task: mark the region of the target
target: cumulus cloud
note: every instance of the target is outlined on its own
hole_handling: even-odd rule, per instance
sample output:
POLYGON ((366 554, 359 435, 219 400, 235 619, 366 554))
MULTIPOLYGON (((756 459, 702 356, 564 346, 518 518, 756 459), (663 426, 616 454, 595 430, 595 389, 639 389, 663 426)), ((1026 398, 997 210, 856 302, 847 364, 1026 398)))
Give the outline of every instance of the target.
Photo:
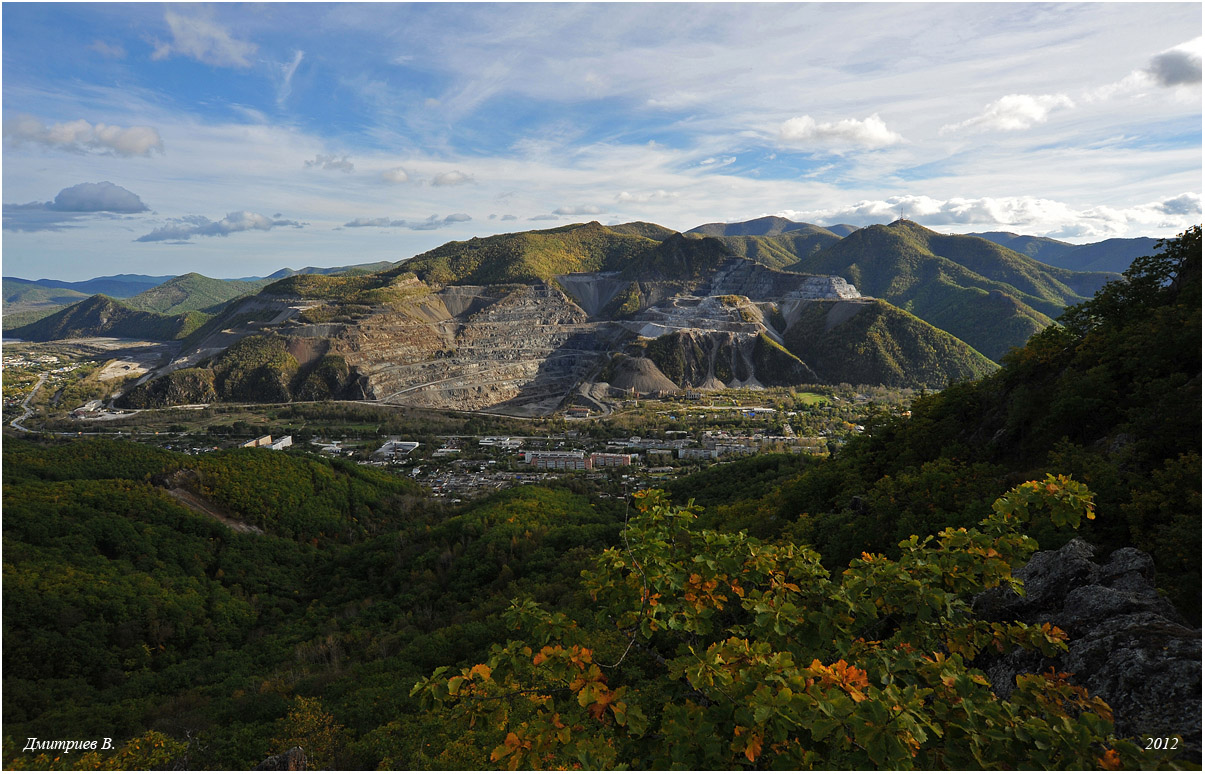
POLYGON ((5 142, 15 146, 27 142, 43 145, 47 147, 79 153, 95 151, 123 156, 149 156, 153 150, 163 152, 163 142, 158 132, 153 127, 139 126, 125 128, 98 123, 94 125, 82 119, 48 126, 32 115, 19 114, 3 122, 3 135, 5 142))
POLYGON ((340 157, 333 155, 318 154, 315 159, 305 161, 303 165, 307 168, 318 168, 326 170, 334 170, 349 173, 354 172, 354 165, 349 159, 347 155, 340 157))
POLYGON ((962 226, 969 230, 994 230, 999 228, 1038 235, 1066 238, 1082 237, 1100 239, 1123 236, 1134 227, 1183 228, 1192 224, 1201 215, 1201 195, 1190 192, 1162 200, 1125 207, 1096 207, 1080 209, 1059 201, 1034 197, 998 197, 934 199, 926 196, 901 196, 880 200, 865 200, 838 208, 806 211, 786 210, 776 214, 794 220, 824 224, 847 223, 860 226, 887 223, 902 216, 927 226, 962 226))
POLYGON ((438 173, 431 181, 431 185, 436 186, 451 186, 475 183, 473 177, 457 170, 438 173))
POLYGON ((981 114, 959 123, 946 125, 941 128, 939 133, 946 134, 966 129, 974 132, 991 131, 1013 131, 1026 129, 1046 121, 1050 113, 1059 109, 1074 107, 1074 102, 1064 94, 1039 95, 1011 94, 1005 96, 986 106, 981 114))
POLYGON ((441 218, 437 215, 431 215, 427 219, 419 221, 400 219, 391 219, 387 217, 369 218, 358 218, 342 225, 348 228, 405 228, 418 231, 432 230, 449 226, 457 223, 471 221, 472 217, 464 213, 455 213, 441 218))
POLYGON ((545 214, 530 217, 526 220, 531 221, 539 221, 560 220, 559 216, 551 214, 545 214))
POLYGON ((410 177, 406 170, 401 167, 396 167, 382 173, 381 178, 384 182, 399 184, 408 182, 410 177))
POLYGON ((513 221, 518 220, 518 216, 511 214, 505 214, 500 217, 500 221, 513 221))
POLYGON ((719 167, 731 165, 736 162, 736 157, 728 156, 730 157, 710 157, 699 162, 699 166, 714 166, 719 167))
POLYGON ((145 212, 149 209, 136 194, 120 186, 107 182, 94 183, 83 183, 63 189, 58 193, 53 201, 41 203, 37 202, 19 205, 13 204, 4 204, 4 228, 13 231, 55 231, 74 227, 74 222, 88 215, 125 215, 145 212))
POLYGON ((902 142, 904 138, 889 128, 876 112, 864 120, 849 118, 821 124, 807 114, 786 120, 778 129, 778 139, 785 144, 796 145, 811 145, 835 148, 858 148, 873 149, 890 146, 902 142))
POLYGON ((188 216, 178 219, 173 223, 155 229, 149 233, 137 238, 135 242, 186 242, 195 236, 227 236, 233 233, 248 231, 267 231, 276 227, 287 226, 302 228, 304 224, 295 221, 269 217, 249 211, 231 212, 219 221, 213 221, 203 216, 188 216))
POLYGON ((1144 72, 1160 86, 1169 87, 1201 83, 1202 77, 1202 38, 1198 37, 1192 40, 1156 55, 1151 60, 1144 72))
POLYGON ((577 206, 562 206, 553 211, 556 215, 568 216, 577 215, 593 215, 600 214, 604 211, 600 207, 593 205, 579 205, 577 206))
POLYGON ((227 30, 213 21, 199 17, 188 17, 167 9, 164 16, 173 37, 170 43, 157 42, 151 58, 159 61, 174 55, 187 56, 210 66, 245 68, 251 66, 250 56, 254 54, 257 48, 254 44, 233 38, 227 30))

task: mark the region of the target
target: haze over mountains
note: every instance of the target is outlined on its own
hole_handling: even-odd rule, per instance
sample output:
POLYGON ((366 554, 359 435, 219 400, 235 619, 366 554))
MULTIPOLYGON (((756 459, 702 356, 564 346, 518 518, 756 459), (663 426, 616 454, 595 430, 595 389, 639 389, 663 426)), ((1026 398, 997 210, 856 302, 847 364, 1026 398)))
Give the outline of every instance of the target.
MULTIPOLYGON (((637 222, 608 227, 597 222, 452 242, 403 262, 277 272, 271 277, 221 281, 190 273, 147 288, 156 278, 98 277, 120 293, 141 281, 144 289, 119 301, 99 294, 7 333, 29 341, 98 334, 181 341, 178 355, 121 398, 127 405, 144 406, 229 400, 288 400, 338 397, 440 407, 490 408, 521 414, 544 414, 570 401, 594 404, 617 391, 826 382, 937 388, 990 373, 999 357, 1051 323, 1064 307, 1084 301, 1116 274, 1058 268, 1054 260, 1095 264, 1127 251, 1150 252, 1143 240, 1116 240, 1078 248, 1061 242, 997 232, 981 237, 943 235, 902 219, 889 225, 826 228, 770 216, 741 223, 703 225, 682 234, 652 223, 637 222), (1009 243, 1049 260, 1044 263, 1009 247, 1009 243)), ((51 291, 47 282, 14 281, 16 300, 51 291)))

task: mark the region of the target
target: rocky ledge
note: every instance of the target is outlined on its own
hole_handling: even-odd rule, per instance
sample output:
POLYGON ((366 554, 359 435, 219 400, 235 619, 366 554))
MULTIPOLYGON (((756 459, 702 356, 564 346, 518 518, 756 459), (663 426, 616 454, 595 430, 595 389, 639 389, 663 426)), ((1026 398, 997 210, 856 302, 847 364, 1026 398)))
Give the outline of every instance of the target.
POLYGON ((1024 582, 1025 597, 999 587, 978 596, 973 607, 979 616, 994 621, 1050 622, 1069 634, 1069 651, 1054 660, 1024 650, 988 658, 981 656, 978 664, 987 673, 998 696, 1007 697, 1013 691, 1017 674, 1042 672, 1051 667, 1074 675, 1073 680, 1107 701, 1114 711, 1116 734, 1145 741, 1145 737, 1181 737, 1181 758, 1201 761, 1201 629, 1195 629, 1154 589, 1154 563, 1149 555, 1131 547, 1114 551, 1103 565, 1091 561, 1097 549, 1077 537, 1058 550, 1039 552, 1013 574, 1024 582))

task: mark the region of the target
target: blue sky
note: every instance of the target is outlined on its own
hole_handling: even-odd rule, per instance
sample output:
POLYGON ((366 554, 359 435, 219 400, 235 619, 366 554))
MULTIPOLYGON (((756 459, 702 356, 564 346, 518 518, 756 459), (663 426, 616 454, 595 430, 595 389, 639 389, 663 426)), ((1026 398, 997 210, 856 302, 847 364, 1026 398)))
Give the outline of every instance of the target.
POLYGON ((888 222, 899 213, 946 233, 1004 230, 1083 242, 1113 237, 1170 236, 1201 220, 1201 7, 1199 3, 1005 4, 490 4, 205 4, 5 3, 3 7, 3 273, 8 276, 78 279, 110 273, 176 274, 194 270, 216 278, 263 275, 280 268, 402 260, 453 239, 595 220, 608 224, 644 219, 677 229, 775 214, 817 224, 888 222))

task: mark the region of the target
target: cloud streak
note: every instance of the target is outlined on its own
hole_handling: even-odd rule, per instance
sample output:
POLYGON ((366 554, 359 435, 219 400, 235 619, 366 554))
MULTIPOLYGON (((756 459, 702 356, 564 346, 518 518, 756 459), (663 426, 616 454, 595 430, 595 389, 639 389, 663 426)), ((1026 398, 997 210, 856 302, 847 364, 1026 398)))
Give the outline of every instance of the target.
POLYGON ((233 38, 227 30, 213 21, 199 17, 188 17, 168 9, 163 16, 172 36, 172 41, 167 43, 159 42, 151 56, 152 60, 162 60, 175 55, 185 56, 215 67, 249 68, 252 64, 250 58, 258 50, 254 44, 233 38))
POLYGON ((391 219, 387 217, 369 218, 359 218, 343 224, 343 228, 404 228, 416 231, 424 231, 437 229, 472 220, 471 216, 464 213, 455 213, 441 218, 437 215, 431 215, 427 219, 419 221, 400 219, 391 219))
POLYGON ((305 168, 316 168, 327 170, 340 171, 346 173, 350 173, 354 171, 354 165, 349 159, 347 155, 340 156, 319 154, 312 160, 308 160, 304 162, 305 168))
POLYGON ((438 187, 471 184, 476 182, 472 176, 461 172, 457 170, 437 173, 431 180, 431 185, 438 187))
POLYGON ((134 240, 136 242, 167 242, 182 243, 200 236, 227 236, 233 233, 248 231, 268 231, 276 227, 288 226, 301 229, 305 224, 295 221, 269 217, 249 211, 231 212, 219 221, 213 221, 203 216, 187 216, 174 223, 160 227, 134 240))
POLYGON ((1038 124, 1045 123, 1052 112, 1060 109, 1073 108, 1076 104, 1064 94, 1043 95, 1009 94, 986 106, 980 114, 960 123, 945 125, 938 132, 943 135, 965 130, 973 132, 1002 131, 1016 131, 1028 129, 1038 124))

